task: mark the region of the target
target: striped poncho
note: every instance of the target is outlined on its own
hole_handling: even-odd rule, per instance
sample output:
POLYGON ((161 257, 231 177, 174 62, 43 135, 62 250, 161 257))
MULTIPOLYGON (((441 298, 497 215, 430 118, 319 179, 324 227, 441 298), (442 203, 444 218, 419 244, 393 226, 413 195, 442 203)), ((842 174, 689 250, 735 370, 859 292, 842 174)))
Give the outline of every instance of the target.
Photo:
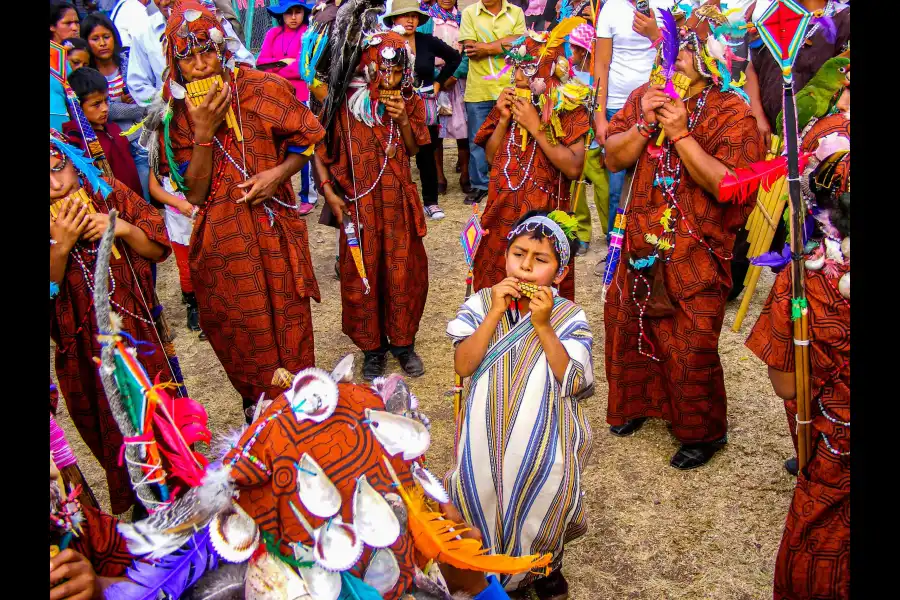
MULTIPOLYGON (((517 555, 552 553, 556 569, 564 544, 585 534, 587 525, 582 503, 580 475, 592 449, 592 431, 578 399, 590 394, 593 387, 592 336, 584 311, 575 304, 555 294, 555 301, 550 323, 571 358, 562 383, 556 381, 528 312, 520 316, 509 310, 498 325, 482 363, 470 379, 464 391, 465 400, 457 417, 455 464, 444 480, 452 499, 467 521, 482 531, 484 546, 496 552, 517 555)), ((486 288, 472 295, 459 310, 456 318, 448 324, 447 333, 457 343, 472 335, 491 308, 491 288, 486 288)), ((512 590, 535 578, 534 574, 503 578, 506 588, 512 590)))

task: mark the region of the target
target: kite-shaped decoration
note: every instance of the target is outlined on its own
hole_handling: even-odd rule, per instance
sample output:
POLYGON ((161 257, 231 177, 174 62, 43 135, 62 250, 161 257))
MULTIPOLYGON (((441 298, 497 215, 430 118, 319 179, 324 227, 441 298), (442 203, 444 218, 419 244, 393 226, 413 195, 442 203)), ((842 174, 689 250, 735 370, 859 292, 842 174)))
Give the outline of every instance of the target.
POLYGON ((755 24, 762 40, 782 69, 783 78, 785 82, 792 81, 792 68, 812 14, 804 9, 796 0, 780 0, 772 3, 755 24))
POLYGON ((473 212, 463 229, 460 236, 461 244, 463 248, 467 265, 471 269, 473 265, 475 254, 484 232, 480 224, 480 218, 476 211, 473 212))
POLYGON ((63 46, 50 41, 50 74, 57 78, 61 82, 66 81, 66 67, 67 65, 66 50, 63 46))

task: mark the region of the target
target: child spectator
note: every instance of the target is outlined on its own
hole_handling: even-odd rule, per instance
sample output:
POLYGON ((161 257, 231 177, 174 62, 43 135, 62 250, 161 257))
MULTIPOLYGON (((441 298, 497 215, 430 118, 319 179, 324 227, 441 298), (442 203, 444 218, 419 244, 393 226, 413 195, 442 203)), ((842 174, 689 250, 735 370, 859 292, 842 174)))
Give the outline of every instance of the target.
MULTIPOLYGON (((278 74, 286 79, 294 86, 298 100, 309 106, 309 93, 306 82, 299 75, 298 62, 302 47, 302 38, 308 27, 309 12, 315 4, 298 0, 279 0, 279 4, 266 7, 267 11, 279 24, 266 33, 257 61, 262 70, 278 74), (266 67, 267 63, 280 63, 285 66, 266 67)), ((301 204, 298 212, 304 216, 310 213, 317 204, 318 197, 312 177, 309 162, 301 170, 301 189, 299 193, 301 204)))
MULTIPOLYGON (((68 81, 78 98, 85 116, 96 134, 115 178, 143 197, 143 192, 137 169, 130 153, 128 141, 120 135, 121 129, 116 123, 109 121, 110 106, 108 80, 98 71, 90 67, 84 67, 70 74, 68 81)), ((64 125, 64 133, 73 145, 86 150, 84 141, 77 120, 72 120, 64 125)))
POLYGON ((71 73, 84 66, 88 66, 91 59, 87 42, 78 37, 65 40, 62 45, 67 49, 66 57, 71 73))

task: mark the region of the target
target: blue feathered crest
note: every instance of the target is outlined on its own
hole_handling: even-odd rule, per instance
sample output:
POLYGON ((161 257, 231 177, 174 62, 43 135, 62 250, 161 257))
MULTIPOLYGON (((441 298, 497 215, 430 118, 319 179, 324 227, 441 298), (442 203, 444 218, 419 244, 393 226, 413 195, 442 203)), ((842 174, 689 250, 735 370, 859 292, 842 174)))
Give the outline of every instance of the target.
POLYGON ((50 142, 71 161, 76 170, 80 172, 88 181, 92 188, 96 191, 100 192, 104 200, 112 190, 111 186, 107 182, 101 178, 102 172, 93 164, 93 160, 85 155, 84 151, 67 143, 50 133, 50 142))

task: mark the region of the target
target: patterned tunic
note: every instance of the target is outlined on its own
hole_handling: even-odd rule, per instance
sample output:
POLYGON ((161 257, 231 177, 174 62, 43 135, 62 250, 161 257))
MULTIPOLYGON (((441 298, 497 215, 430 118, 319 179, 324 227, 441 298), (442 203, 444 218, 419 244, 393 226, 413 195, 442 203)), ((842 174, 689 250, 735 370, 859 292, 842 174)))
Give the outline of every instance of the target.
MULTIPOLYGON (((658 318, 640 317, 627 258, 629 250, 643 256, 653 249, 645 234, 661 235, 663 212, 670 208, 659 187, 654 186, 657 162, 644 152, 639 159, 634 178, 632 199, 628 208, 625 241, 620 262, 604 308, 606 339, 606 371, 609 387, 607 422, 614 426, 639 417, 662 418, 672 423, 674 436, 683 443, 713 442, 726 434, 726 396, 723 373, 718 351, 718 340, 724 317, 726 297, 732 285, 729 261, 722 258, 731 256, 737 230, 744 225, 754 203, 742 205, 720 203, 699 187, 684 167, 676 194, 680 210, 671 211, 676 221, 674 249, 665 252, 664 279, 666 292, 674 308, 674 315, 658 318), (705 240, 700 242, 688 232, 688 227, 705 240), (653 353, 659 361, 644 355, 653 353)), ((731 169, 744 167, 763 158, 763 144, 749 107, 738 97, 712 88, 691 135, 705 151, 731 169)), ((632 92, 625 106, 610 123, 609 135, 619 134, 634 126, 640 115, 640 101, 649 83, 632 92)), ((689 114, 694 110, 699 96, 687 102, 689 114)))
MULTIPOLYGON (((122 514, 133 504, 134 498, 127 471, 118 464, 122 436, 112 415, 93 358, 99 357, 101 352, 91 290, 93 286, 96 243, 89 245, 81 241, 70 253, 59 295, 50 301, 50 334, 56 345, 56 370, 59 386, 74 424, 87 445, 106 471, 113 513, 122 514)), ((122 317, 124 331, 139 341, 151 346, 141 347, 137 357, 153 380, 159 373, 164 381, 172 379, 169 365, 150 313, 154 299, 150 262, 121 241, 116 242, 122 259, 112 259, 110 265, 114 282, 110 282, 112 309, 122 317)), ((112 190, 105 201, 85 183, 85 190, 92 196, 96 210, 107 214, 112 207, 119 211, 119 218, 141 229, 149 239, 166 247, 163 259, 171 252, 163 220, 156 210, 120 182, 110 179, 112 190)))
MULTIPOLYGON (((586 415, 578 399, 590 393, 593 384, 592 335, 584 311, 566 299, 556 295, 550 323, 571 358, 562 383, 557 382, 528 313, 511 323, 509 311, 498 325, 481 365, 468 381, 464 394, 466 399, 457 417, 455 466, 444 480, 452 500, 466 520, 481 531, 485 547, 515 556, 544 553, 554 554, 554 569, 559 565, 564 544, 585 534, 587 527, 579 478, 592 450, 592 432, 586 415)), ((458 343, 473 334, 489 312, 492 302, 490 287, 472 295, 459 310, 456 319, 448 323, 447 334, 458 343)), ((513 589, 536 578, 535 573, 503 578, 506 589, 513 589)))
MULTIPOLYGON (((830 279, 821 271, 806 271, 806 293, 809 306, 809 327, 811 370, 811 425, 814 448, 808 465, 798 478, 776 562, 774 600, 794 600, 818 598, 849 598, 850 558, 850 456, 837 456, 827 448, 825 437, 835 451, 850 453, 850 307, 837 290, 838 278, 830 279)), ((747 347, 770 367, 783 372, 794 372, 793 324, 791 320, 791 269, 787 268, 779 274, 763 310, 746 343, 747 347)), ((785 401, 790 431, 796 448, 796 400, 785 401)), ((849 270, 849 264, 840 270, 842 274, 849 270)))
MULTIPOLYGON (((327 521, 310 513, 299 499, 297 491, 297 465, 304 453, 308 453, 338 489, 342 500, 340 515, 345 523, 353 522, 353 495, 358 477, 365 475, 370 485, 382 495, 394 492, 393 481, 381 458, 386 455, 369 426, 363 424, 366 409, 385 410, 383 400, 366 386, 339 384, 339 400, 334 413, 320 425, 310 421, 297 422, 284 395, 277 397, 254 424, 244 432, 237 447, 226 455, 225 464, 234 463, 232 474, 240 491, 239 503, 263 530, 283 541, 281 552, 291 553, 287 541, 311 545, 312 541, 295 515, 289 503, 293 503, 314 528, 325 525, 327 521), (249 450, 252 460, 240 454, 240 450, 253 436, 257 425, 271 418, 271 422, 265 426, 249 450)), ((400 569, 399 581, 385 599, 396 600, 411 586, 416 564, 422 565, 411 534, 403 533, 389 548, 394 554, 400 569)), ((413 486, 410 464, 402 460, 402 453, 389 459, 403 486, 413 486)), ((352 574, 361 578, 372 555, 371 547, 366 546, 360 559, 351 570, 352 574)), ((400 532, 406 531, 403 523, 400 532)))
MULTIPOLYGON (((506 277, 505 258, 508 243, 506 237, 521 216, 531 210, 562 210, 568 212, 570 208, 570 181, 553 165, 530 135, 525 151, 520 150, 522 138, 518 126, 511 126, 504 141, 496 152, 491 168, 488 198, 481 220, 482 227, 488 231, 480 243, 474 260, 473 273, 473 289, 477 291, 497 284, 506 277), (526 172, 528 179, 523 182, 526 172), (511 189, 521 185, 519 189, 511 189)), ((590 125, 587 111, 580 107, 576 110, 560 113, 560 119, 565 136, 558 142, 569 147, 589 131, 590 125)), ((477 144, 485 146, 498 125, 501 113, 494 107, 473 140, 477 144)), ((573 255, 568 274, 560 285, 560 294, 573 301, 575 288, 573 255)))
MULTIPOLYGON (((128 567, 132 564, 134 557, 128 552, 126 540, 118 532, 116 527, 118 520, 114 517, 92 507, 82 505, 83 520, 81 524, 83 535, 77 537, 73 537, 69 547, 81 554, 90 562, 96 574, 102 577, 123 577, 128 567)), ((51 525, 50 544, 58 544, 59 532, 54 532, 51 525)))
MULTIPOLYGON (((238 142, 224 123, 215 135, 224 148, 216 146, 213 151, 213 175, 208 199, 195 220, 190 252, 190 269, 199 307, 201 325, 235 389, 246 399, 256 400, 264 391, 271 398, 281 391, 270 384, 275 370, 281 366, 294 373, 315 364, 309 298, 320 299, 309 253, 306 224, 293 208, 286 208, 273 199, 252 207, 236 202, 247 192, 236 186, 246 179, 236 165, 242 165, 249 177, 282 164, 289 150, 302 151, 324 137, 324 131, 312 113, 296 99, 294 88, 281 77, 239 67, 236 73, 237 95, 241 102, 233 109, 241 127, 244 143, 238 142)), ((184 170, 192 155, 193 130, 182 101, 175 101, 171 129, 171 143, 177 165, 184 170)), ((289 181, 285 181, 276 192, 276 199, 293 207, 296 200, 289 181)), ((164 160, 162 174, 169 175, 164 160)))
MULTIPOLYGON (((337 148, 329 158, 323 146, 318 152, 329 166, 330 174, 348 199, 372 190, 349 206, 357 231, 370 290, 367 294, 348 246, 346 235, 342 227, 339 255, 341 277, 342 329, 362 351, 378 350, 385 340, 398 347, 413 344, 424 308, 428 290, 428 265, 423 240, 426 230, 422 204, 411 175, 410 160, 399 132, 395 127, 391 143, 397 149, 394 158, 385 157, 390 135, 388 125, 369 128, 350 114, 345 103, 334 119, 334 137, 337 148)), ((430 144, 430 136, 425 123, 425 106, 421 98, 415 94, 406 104, 410 125, 419 146, 430 144)), ((386 123, 392 122, 385 116, 386 123)))

